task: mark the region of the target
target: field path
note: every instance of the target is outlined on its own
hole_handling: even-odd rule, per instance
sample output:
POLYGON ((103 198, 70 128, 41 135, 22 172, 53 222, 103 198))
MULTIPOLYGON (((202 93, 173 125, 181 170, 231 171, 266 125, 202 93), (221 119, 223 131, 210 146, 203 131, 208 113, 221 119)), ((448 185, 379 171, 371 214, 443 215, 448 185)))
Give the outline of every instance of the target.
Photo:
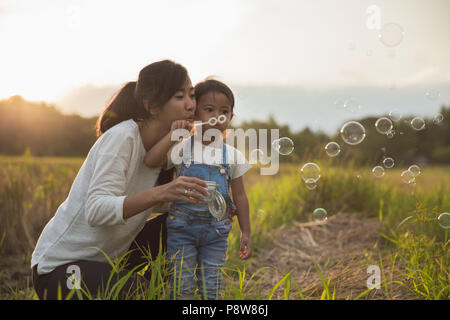
MULTIPOLYGON (((273 240, 266 250, 255 255, 248 269, 250 274, 265 266, 273 268, 268 276, 265 276, 260 284, 261 291, 266 297, 279 280, 280 281, 286 273, 291 272, 291 276, 296 280, 304 295, 319 298, 323 291, 323 286, 318 273, 314 267, 313 260, 320 266, 327 281, 331 276, 330 289, 332 295, 334 286, 336 290, 336 299, 354 298, 359 294, 367 290, 367 279, 371 276, 367 272, 367 267, 372 264, 379 264, 378 251, 380 244, 380 224, 377 218, 360 218, 357 214, 345 213, 339 213, 330 217, 326 223, 301 223, 295 222, 291 225, 279 229, 272 233, 273 240)), ((389 299, 414 299, 403 286, 392 284, 388 288, 389 299)), ((384 265, 385 275, 388 280, 399 280, 401 274, 397 267, 392 270, 392 265, 384 265)), ((384 288, 370 291, 364 299, 384 299, 388 298, 384 288)), ((291 291, 290 299, 300 299, 295 286, 291 281, 291 291)), ((275 292, 273 299, 283 299, 283 284, 275 292)))

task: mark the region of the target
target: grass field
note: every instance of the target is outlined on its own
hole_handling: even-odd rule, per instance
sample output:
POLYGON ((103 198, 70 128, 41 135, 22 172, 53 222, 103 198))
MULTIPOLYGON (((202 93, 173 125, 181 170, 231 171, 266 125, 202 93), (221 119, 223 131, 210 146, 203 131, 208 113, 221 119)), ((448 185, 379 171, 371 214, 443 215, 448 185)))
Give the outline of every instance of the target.
MULTIPOLYGON (((386 169, 386 175, 377 179, 372 175, 371 168, 359 168, 353 165, 338 166, 328 159, 316 162, 321 166, 321 177, 315 190, 308 190, 300 178, 299 170, 302 164, 280 164, 280 173, 274 176, 260 176, 258 168, 254 167, 244 178, 250 205, 254 257, 244 263, 238 258, 239 242, 239 228, 236 220, 229 238, 228 260, 224 270, 224 299, 233 299, 448 299, 450 295, 449 266, 449 241, 448 230, 441 227, 437 220, 439 214, 450 211, 450 167, 424 167, 413 186, 401 182, 400 173, 407 168, 386 169), (297 267, 287 265, 278 271, 272 266, 264 265, 268 260, 264 258, 269 249, 280 256, 271 257, 282 262, 287 256, 299 260, 301 255, 309 277, 300 279, 297 267), (378 265, 382 271, 381 288, 368 290, 365 282, 369 275, 366 271, 368 265, 378 265), (327 209, 328 220, 324 225, 311 222, 311 212, 318 207, 327 209), (306 246, 293 246, 296 242, 305 244, 307 237, 323 253, 316 260, 306 246), (353 256, 352 265, 343 258, 351 255, 346 246, 360 244, 360 255, 353 256), (339 255, 333 250, 327 255, 320 245, 332 246, 340 241, 344 244, 339 255), (341 241, 345 233, 363 226, 361 233, 355 233, 341 241), (375 242, 367 242, 365 236, 373 227, 375 242)), ((65 198, 83 161, 77 158, 41 158, 0 156, 0 299, 32 299, 35 295, 31 285, 29 263, 37 238, 45 225, 65 198)), ((153 279, 147 292, 134 295, 132 299, 168 299, 169 286, 162 276, 153 279)), ((156 274, 167 272, 162 268, 164 256, 150 266, 159 270, 156 274)), ((109 293, 99 298, 114 298, 118 295, 109 293)))

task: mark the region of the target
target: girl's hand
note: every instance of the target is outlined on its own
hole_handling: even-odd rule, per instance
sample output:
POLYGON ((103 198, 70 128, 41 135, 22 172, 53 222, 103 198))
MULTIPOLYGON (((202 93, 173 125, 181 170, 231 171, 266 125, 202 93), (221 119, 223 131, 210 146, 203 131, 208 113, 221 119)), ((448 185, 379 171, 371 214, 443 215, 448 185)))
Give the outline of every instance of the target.
POLYGON ((160 201, 184 201, 188 203, 195 204, 206 201, 202 195, 209 196, 209 194, 205 188, 207 188, 207 184, 203 180, 193 177, 180 176, 175 179, 169 183, 159 186, 160 190, 160 201))
POLYGON ((236 211, 238 210, 234 210, 230 208, 230 210, 228 216, 229 219, 232 223, 235 215, 236 217, 236 211))
POLYGON ((172 122, 171 127, 171 132, 172 132, 177 129, 185 129, 189 131, 191 131, 191 130, 193 126, 192 122, 188 120, 176 120, 172 122))
POLYGON ((252 249, 251 240, 249 234, 243 233, 241 234, 240 245, 240 259, 245 260, 251 257, 252 253, 252 249))

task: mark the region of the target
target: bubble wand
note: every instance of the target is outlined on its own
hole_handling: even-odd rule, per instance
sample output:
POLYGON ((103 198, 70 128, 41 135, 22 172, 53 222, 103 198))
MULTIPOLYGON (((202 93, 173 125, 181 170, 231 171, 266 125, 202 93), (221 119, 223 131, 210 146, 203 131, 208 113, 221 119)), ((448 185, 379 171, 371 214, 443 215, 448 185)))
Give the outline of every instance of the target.
POLYGON ((224 124, 227 118, 225 115, 220 115, 218 118, 212 117, 207 121, 206 122, 194 123, 194 127, 195 126, 201 125, 208 124, 212 126, 216 125, 217 123, 224 124))

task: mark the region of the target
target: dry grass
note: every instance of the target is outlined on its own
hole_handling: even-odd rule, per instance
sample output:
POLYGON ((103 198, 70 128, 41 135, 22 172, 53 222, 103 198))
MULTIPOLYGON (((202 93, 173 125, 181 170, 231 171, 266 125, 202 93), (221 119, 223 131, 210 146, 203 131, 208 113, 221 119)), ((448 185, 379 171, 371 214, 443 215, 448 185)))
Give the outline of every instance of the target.
MULTIPOLYGON (((369 169, 323 167, 323 184, 313 192, 297 188, 301 164, 282 164, 278 174, 273 176, 260 176, 259 168, 255 166, 244 178, 251 205, 253 240, 264 233, 271 241, 267 246, 263 240, 254 242, 255 256, 246 263, 247 274, 251 274, 264 267, 271 267, 270 273, 251 294, 261 298, 267 297, 281 279, 288 273, 299 285, 304 295, 309 298, 319 298, 323 290, 323 284, 314 265, 313 260, 319 265, 326 280, 330 279, 329 287, 336 290, 336 299, 354 298, 366 290, 367 270, 368 265, 384 265, 384 278, 389 284, 381 289, 372 291, 363 298, 378 299, 417 299, 405 287, 390 282, 394 280, 405 283, 403 266, 391 255, 401 247, 384 251, 379 232, 382 226, 376 218, 369 218, 377 215, 378 210, 384 214, 383 222, 389 227, 394 227, 408 215, 415 216, 404 227, 414 226, 416 236, 425 236, 412 243, 413 237, 401 238, 401 245, 412 249, 412 265, 422 262, 422 256, 414 256, 418 244, 422 244, 438 232, 434 221, 437 211, 448 207, 448 188, 450 177, 448 168, 427 168, 418 179, 416 188, 421 197, 409 196, 411 190, 398 179, 402 169, 387 170, 384 179, 374 179, 369 169), (365 216, 349 213, 335 213, 331 210, 327 224, 308 223, 300 224, 294 220, 305 221, 307 212, 300 212, 302 206, 313 206, 316 202, 327 208, 324 202, 338 211, 361 212, 351 206, 346 211, 347 203, 364 204, 365 216), (260 219, 254 215, 260 206, 269 214, 260 219), (362 191, 346 198, 343 192, 354 189, 362 191), (418 209, 413 206, 417 202, 423 203, 423 208, 418 209), (360 180, 347 178, 362 175, 360 180), (294 177, 284 181, 283 177, 294 177)), ((0 157, 0 299, 22 299, 31 297, 29 261, 37 239, 43 228, 66 197, 83 159, 33 158, 0 157)), ((433 281, 437 278, 437 269, 427 264, 422 268, 430 267, 429 275, 433 281)), ((418 249, 424 250, 434 257, 435 244, 430 240, 430 246, 418 249)), ((283 299, 282 284, 274 293, 273 299, 283 299)), ((300 298, 295 287, 291 282, 290 299, 300 298)), ((444 271, 448 269, 448 260, 442 259, 436 262, 444 271)), ((441 271, 441 284, 430 283, 440 290, 439 285, 446 285, 441 271)), ((236 240, 236 235, 232 234, 229 240, 236 240)), ((428 298, 439 297, 434 292, 428 298)))
MULTIPOLYGON (((367 290, 366 282, 368 278, 367 267, 372 264, 377 265, 381 264, 373 256, 380 246, 380 238, 379 234, 380 224, 376 218, 360 218, 357 214, 345 213, 338 213, 328 219, 327 223, 295 223, 291 226, 283 227, 274 232, 272 244, 257 256, 253 260, 248 272, 252 273, 262 266, 273 267, 270 276, 265 277, 260 287, 260 294, 267 296, 275 285, 289 272, 299 285, 304 295, 313 299, 318 298, 323 291, 322 282, 314 266, 313 260, 320 266, 325 280, 330 279, 329 288, 336 291, 336 299, 354 298, 358 295, 367 290)), ((414 299, 407 289, 399 285, 392 285, 387 288, 390 299, 414 299)), ((389 280, 397 280, 401 273, 397 266, 392 270, 391 266, 385 266, 386 270, 385 277, 389 280)), ((364 298, 377 299, 387 299, 386 292, 383 288, 377 290, 373 290, 364 298)), ((283 290, 277 290, 272 299, 283 299, 283 290)), ((294 287, 291 291, 290 299, 300 299, 294 287)), ((382 263, 388 264, 388 260, 382 263)))

